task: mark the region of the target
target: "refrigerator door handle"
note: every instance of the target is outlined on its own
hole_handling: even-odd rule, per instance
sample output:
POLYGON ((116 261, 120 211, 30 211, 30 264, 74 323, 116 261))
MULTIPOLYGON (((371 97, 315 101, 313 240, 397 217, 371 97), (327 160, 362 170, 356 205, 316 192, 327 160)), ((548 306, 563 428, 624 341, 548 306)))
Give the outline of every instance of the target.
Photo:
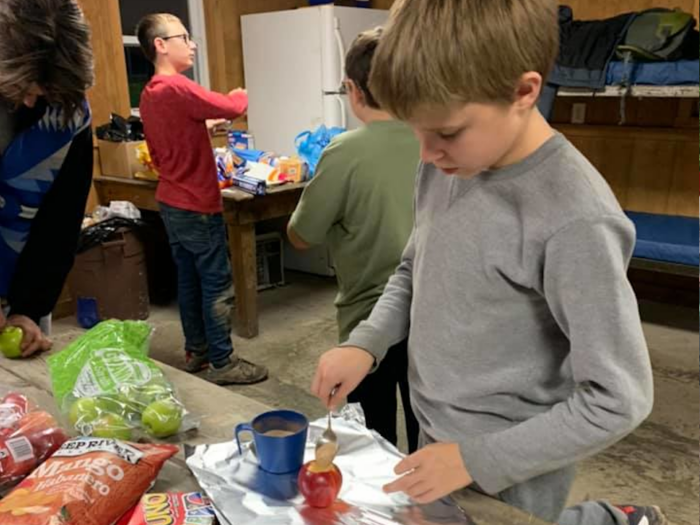
POLYGON ((338 102, 340 106, 341 127, 345 129, 347 129, 347 114, 345 104, 341 96, 339 95, 335 95, 336 99, 338 102))
POLYGON ((339 56, 339 62, 340 68, 339 72, 340 76, 338 86, 342 86, 345 75, 345 48, 344 44, 340 30, 340 22, 338 18, 334 16, 334 34, 337 44, 337 49, 339 56))

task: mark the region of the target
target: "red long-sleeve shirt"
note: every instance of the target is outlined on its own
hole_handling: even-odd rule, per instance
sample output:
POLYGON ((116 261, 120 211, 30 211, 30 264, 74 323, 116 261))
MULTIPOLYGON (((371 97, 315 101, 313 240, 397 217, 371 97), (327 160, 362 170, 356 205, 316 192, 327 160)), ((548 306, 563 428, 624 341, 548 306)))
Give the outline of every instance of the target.
POLYGON ((222 202, 214 159, 205 120, 219 118, 233 119, 242 115, 247 108, 247 95, 243 92, 232 95, 224 95, 207 90, 183 75, 154 75, 143 91, 140 100, 140 111, 149 150, 155 165, 160 173, 156 197, 159 202, 181 209, 208 214, 222 212, 222 202))

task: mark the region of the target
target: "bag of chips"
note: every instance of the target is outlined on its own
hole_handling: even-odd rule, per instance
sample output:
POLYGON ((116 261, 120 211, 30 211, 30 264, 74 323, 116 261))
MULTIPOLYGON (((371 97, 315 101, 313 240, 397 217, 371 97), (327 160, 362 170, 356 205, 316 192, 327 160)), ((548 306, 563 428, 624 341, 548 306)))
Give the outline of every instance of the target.
POLYGON ((111 525, 137 503, 156 478, 165 461, 177 453, 178 447, 174 445, 157 445, 129 443, 113 439, 77 438, 68 441, 49 459, 39 466, 0 502, 0 525, 111 525))

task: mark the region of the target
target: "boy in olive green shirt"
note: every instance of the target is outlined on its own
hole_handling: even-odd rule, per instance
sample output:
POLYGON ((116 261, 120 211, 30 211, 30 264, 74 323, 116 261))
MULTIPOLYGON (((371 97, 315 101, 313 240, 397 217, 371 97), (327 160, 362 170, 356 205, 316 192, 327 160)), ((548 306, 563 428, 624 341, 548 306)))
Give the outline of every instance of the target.
MULTIPOLYGON (((288 226, 289 239, 299 250, 323 243, 328 243, 336 272, 339 290, 336 300, 339 342, 346 341, 351 331, 362 321, 368 318, 384 287, 398 265, 413 226, 413 192, 419 157, 418 143, 410 129, 381 110, 367 88, 371 62, 381 31, 377 29, 359 35, 348 52, 346 59, 346 85, 354 114, 366 125, 336 137, 323 153, 314 177, 305 190, 288 226)), ((397 383, 401 392, 406 418, 408 441, 410 452, 417 448, 418 425, 411 408, 407 379, 407 356, 406 341, 401 341, 390 350, 387 358, 373 375, 368 376, 349 398, 350 402, 360 402, 365 413, 368 427, 373 429, 396 445, 397 383)))

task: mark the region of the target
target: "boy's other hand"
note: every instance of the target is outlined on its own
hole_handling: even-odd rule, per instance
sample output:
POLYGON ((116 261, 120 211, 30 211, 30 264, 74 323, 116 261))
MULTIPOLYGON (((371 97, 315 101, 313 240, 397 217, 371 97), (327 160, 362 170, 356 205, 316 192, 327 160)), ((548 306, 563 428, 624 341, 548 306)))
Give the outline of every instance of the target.
POLYGON ((428 504, 472 484, 473 480, 465 467, 458 445, 454 443, 436 443, 425 447, 403 459, 395 468, 395 473, 402 476, 397 480, 384 486, 384 491, 389 493, 402 491, 419 504, 428 504))
POLYGON ((205 122, 207 129, 211 135, 211 132, 212 134, 217 125, 218 126, 224 124, 228 121, 227 120, 223 118, 218 118, 220 119, 207 119, 205 122))
POLYGON ((247 90, 242 88, 235 88, 228 93, 228 96, 231 96, 236 95, 241 93, 245 95, 247 95, 247 90))
POLYGON ((321 355, 311 387, 311 392, 320 399, 329 410, 335 409, 339 402, 355 389, 372 368, 375 360, 371 354, 365 350, 357 347, 336 347, 321 355), (335 386, 339 387, 331 399, 331 392, 335 386))
POLYGON ((52 346, 52 342, 42 333, 38 325, 31 319, 22 315, 11 315, 7 320, 6 326, 16 326, 21 328, 23 332, 23 338, 21 344, 22 357, 28 357, 37 352, 41 352, 50 350, 52 346))

